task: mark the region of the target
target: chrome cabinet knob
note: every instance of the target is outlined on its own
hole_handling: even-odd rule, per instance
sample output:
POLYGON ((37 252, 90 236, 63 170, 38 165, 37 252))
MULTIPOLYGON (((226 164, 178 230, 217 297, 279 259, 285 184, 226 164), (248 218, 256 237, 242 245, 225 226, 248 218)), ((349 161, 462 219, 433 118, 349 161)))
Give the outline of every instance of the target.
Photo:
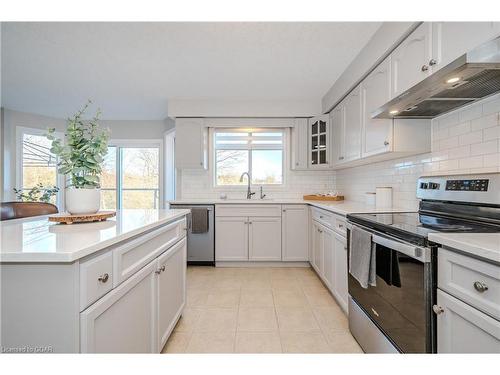
POLYGON ((429 61, 429 65, 432 66, 436 65, 438 62, 436 59, 432 59, 429 61))
POLYGON ((342 160, 345 158, 342 156, 341 156, 337 159, 342 160))
POLYGON ((384 141, 384 145, 387 146, 389 145, 389 142, 388 141, 384 141))
POLYGON ((297 166, 299 166, 299 163, 297 162, 294 164, 297 166))
POLYGON ((163 273, 164 272, 166 268, 164 264, 163 267, 162 265, 160 269, 163 273))
POLYGON ((428 71, 429 67, 428 65, 424 65, 421 67, 421 71, 424 72, 428 71))
POLYGON ((473 285, 475 290, 479 292, 480 293, 482 293, 488 290, 488 286, 482 282, 476 281, 473 285))
POLYGON ((99 276, 98 281, 102 283, 106 283, 107 282, 109 278, 109 274, 107 273, 102 274, 104 275, 99 276))
POLYGON ((436 305, 433 305, 433 310, 436 315, 440 315, 440 314, 444 313, 444 309, 440 306, 436 305))
POLYGON ((157 269, 155 272, 155 274, 160 274, 162 272, 161 269, 157 269))

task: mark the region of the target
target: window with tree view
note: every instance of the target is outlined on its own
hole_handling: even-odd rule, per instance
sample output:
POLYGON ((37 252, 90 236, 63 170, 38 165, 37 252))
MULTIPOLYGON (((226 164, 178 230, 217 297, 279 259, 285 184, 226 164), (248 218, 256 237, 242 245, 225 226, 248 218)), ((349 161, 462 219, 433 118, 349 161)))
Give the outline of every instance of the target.
POLYGON ((240 177, 243 172, 249 172, 251 176, 252 184, 265 185, 276 185, 283 184, 283 166, 284 132, 280 129, 260 129, 244 130, 220 129, 215 131, 214 150, 215 148, 215 175, 216 185, 220 186, 231 185, 246 185, 246 180, 240 181, 240 177))
POLYGON ((159 208, 160 202, 160 180, 159 176, 160 162, 160 148, 157 146, 153 147, 149 146, 145 147, 133 146, 124 145, 124 146, 113 145, 108 148, 108 153, 105 158, 103 165, 103 171, 101 179, 101 206, 103 209, 130 208, 159 208))
MULTIPOLYGON (((38 186, 44 191, 55 186, 61 188, 57 172, 57 158, 50 150, 51 146, 51 142, 43 135, 43 131, 33 130, 21 131, 20 146, 22 151, 20 163, 21 169, 18 183, 22 191, 26 192, 38 186)), ((49 202, 56 204, 57 196, 53 196, 49 202)))

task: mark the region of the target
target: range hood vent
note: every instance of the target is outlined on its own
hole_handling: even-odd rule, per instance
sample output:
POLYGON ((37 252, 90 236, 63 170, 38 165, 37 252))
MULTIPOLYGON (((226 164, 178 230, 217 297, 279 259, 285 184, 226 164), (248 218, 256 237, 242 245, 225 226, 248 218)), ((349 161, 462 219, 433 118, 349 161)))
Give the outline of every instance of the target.
POLYGON ((500 38, 497 38, 460 57, 378 109, 371 114, 373 118, 417 118, 427 119, 435 117, 491 95, 500 92, 500 38))

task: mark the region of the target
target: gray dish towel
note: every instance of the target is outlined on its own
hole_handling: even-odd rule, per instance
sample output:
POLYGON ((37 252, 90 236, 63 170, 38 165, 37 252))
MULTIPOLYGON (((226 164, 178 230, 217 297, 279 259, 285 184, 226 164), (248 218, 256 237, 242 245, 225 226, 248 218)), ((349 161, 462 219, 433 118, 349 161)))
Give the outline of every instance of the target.
POLYGON ((368 288, 369 285, 374 286, 376 285, 376 252, 375 248, 372 244, 372 237, 371 233, 352 225, 350 241, 350 251, 349 272, 360 284, 364 288, 368 288))
POLYGON ((208 212, 207 208, 191 208, 191 232, 194 234, 199 234, 208 232, 209 227, 208 222, 208 212))

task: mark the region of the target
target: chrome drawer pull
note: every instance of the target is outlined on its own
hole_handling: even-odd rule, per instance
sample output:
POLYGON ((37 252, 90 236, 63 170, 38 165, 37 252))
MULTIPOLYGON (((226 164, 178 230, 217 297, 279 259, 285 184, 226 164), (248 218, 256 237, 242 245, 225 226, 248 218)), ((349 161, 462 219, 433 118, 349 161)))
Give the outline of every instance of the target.
POLYGON ((479 291, 477 292, 482 293, 488 290, 488 286, 482 282, 476 281, 473 285, 476 291, 479 291))
POLYGON ((99 275, 98 281, 102 283, 106 283, 108 281, 109 277, 108 273, 106 273, 104 274, 100 276, 99 275))

